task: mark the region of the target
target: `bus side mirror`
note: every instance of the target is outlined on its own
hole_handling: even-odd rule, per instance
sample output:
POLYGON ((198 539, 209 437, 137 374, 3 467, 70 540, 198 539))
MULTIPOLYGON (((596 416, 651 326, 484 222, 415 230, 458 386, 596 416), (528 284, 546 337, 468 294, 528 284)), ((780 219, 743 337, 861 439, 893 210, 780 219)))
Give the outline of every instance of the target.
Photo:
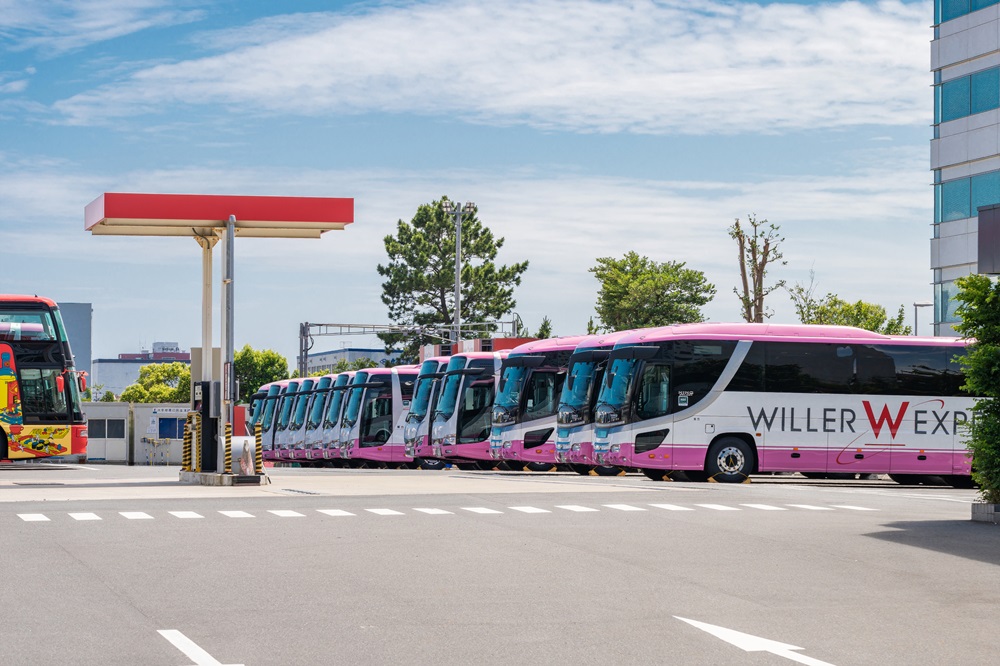
POLYGON ((86 381, 87 373, 82 371, 79 376, 80 386, 80 391, 84 393, 87 389, 87 379, 86 381))

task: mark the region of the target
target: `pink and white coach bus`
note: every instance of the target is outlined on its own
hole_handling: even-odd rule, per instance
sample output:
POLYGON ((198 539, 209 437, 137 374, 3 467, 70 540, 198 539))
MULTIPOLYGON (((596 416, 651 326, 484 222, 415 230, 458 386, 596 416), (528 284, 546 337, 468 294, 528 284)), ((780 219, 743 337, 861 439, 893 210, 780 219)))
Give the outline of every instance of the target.
POLYGON ((295 410, 290 428, 289 446, 292 460, 307 460, 312 458, 312 442, 307 444, 307 440, 311 439, 314 441, 319 438, 310 438, 309 422, 314 410, 318 408, 321 413, 329 388, 332 384, 335 375, 324 375, 315 379, 310 388, 305 388, 296 403, 295 410))
POLYGON ((706 323, 670 326, 636 332, 615 344, 595 411, 595 459, 602 464, 640 468, 649 478, 664 479, 678 469, 691 478, 741 483, 754 471, 782 471, 810 473, 884 473, 905 484, 931 474, 957 486, 970 485, 970 460, 960 427, 970 418, 974 399, 961 391, 964 379, 955 357, 964 353, 964 342, 958 339, 886 336, 860 329, 832 326, 706 323))
POLYGON ((490 452, 490 415, 494 402, 500 370, 508 354, 507 350, 488 352, 464 352, 453 355, 448 362, 441 384, 440 394, 433 415, 431 434, 432 453, 434 457, 452 460, 461 465, 469 464, 481 469, 492 469, 496 463, 490 452))
POLYGON ((405 454, 403 438, 403 425, 411 400, 419 366, 409 365, 390 368, 372 368, 358 371, 350 386, 348 403, 342 421, 340 444, 342 457, 395 465, 412 463, 413 459, 405 454))
POLYGON ((430 425, 444 375, 450 356, 438 356, 426 359, 421 363, 414 389, 414 396, 407 414, 404 429, 404 451, 406 455, 413 458, 418 467, 422 469, 443 469, 447 465, 442 459, 434 457, 433 450, 430 440, 430 425))
POLYGON ((594 410, 610 354, 616 342, 635 331, 623 331, 611 333, 587 336, 580 341, 569 360, 566 379, 563 385, 557 412, 556 451, 556 463, 567 463, 576 473, 587 474, 592 472, 602 476, 622 475, 626 470, 616 466, 598 465, 593 452, 594 410))
POLYGON ((284 393, 290 384, 290 380, 282 380, 262 386, 252 403, 252 414, 248 429, 252 434, 257 423, 261 425, 262 445, 262 459, 275 461, 277 457, 274 448, 274 439, 278 417, 281 407, 284 393))
POLYGON ((346 372, 334 375, 328 375, 321 378, 319 387, 314 388, 314 393, 308 409, 308 414, 305 425, 305 459, 316 461, 327 461, 339 457, 339 421, 343 396, 354 373, 346 372), (323 382, 327 377, 330 382, 323 382))
POLYGON ((312 388, 316 382, 316 378, 305 378, 298 380, 296 388, 292 389, 292 382, 284 395, 286 399, 283 402, 274 438, 276 457, 280 460, 290 461, 294 459, 293 441, 304 425, 306 409, 311 395, 312 388))
POLYGON ((492 428, 490 436, 490 452, 492 458, 527 463, 532 470, 550 468, 556 463, 555 440, 556 415, 560 396, 570 358, 577 346, 587 335, 553 338, 526 343, 514 348, 504 363, 497 393, 492 410, 492 428))

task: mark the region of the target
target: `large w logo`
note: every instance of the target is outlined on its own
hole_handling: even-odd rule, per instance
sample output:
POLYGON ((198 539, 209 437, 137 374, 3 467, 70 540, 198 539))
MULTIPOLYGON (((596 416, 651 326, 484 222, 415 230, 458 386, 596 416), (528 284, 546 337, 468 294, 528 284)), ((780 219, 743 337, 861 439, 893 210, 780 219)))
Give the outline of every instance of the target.
POLYGON ((873 432, 876 438, 879 437, 882 428, 888 423, 891 436, 894 439, 910 402, 902 402, 900 409, 894 421, 887 405, 884 405, 880 415, 876 418, 869 401, 862 401, 873 432))

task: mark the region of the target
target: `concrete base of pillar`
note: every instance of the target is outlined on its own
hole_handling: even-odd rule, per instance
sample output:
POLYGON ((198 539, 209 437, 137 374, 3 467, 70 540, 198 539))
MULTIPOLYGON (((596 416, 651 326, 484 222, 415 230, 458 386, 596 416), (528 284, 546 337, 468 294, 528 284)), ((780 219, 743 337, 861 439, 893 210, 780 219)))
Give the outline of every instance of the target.
POLYGON ((245 475, 225 474, 214 472, 196 472, 180 471, 179 481, 183 483, 212 486, 255 485, 266 485, 270 483, 270 479, 266 474, 258 475, 245 475))

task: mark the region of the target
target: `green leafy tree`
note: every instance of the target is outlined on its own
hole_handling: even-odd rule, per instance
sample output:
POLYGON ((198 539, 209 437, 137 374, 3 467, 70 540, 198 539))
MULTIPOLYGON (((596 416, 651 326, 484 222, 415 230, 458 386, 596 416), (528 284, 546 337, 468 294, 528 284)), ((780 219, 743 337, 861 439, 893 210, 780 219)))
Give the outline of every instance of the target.
POLYGON ((353 361, 349 361, 345 359, 341 359, 335 364, 330 372, 333 374, 338 374, 344 372, 361 370, 380 366, 381 365, 368 357, 364 357, 353 361))
POLYGON ((780 266, 786 264, 779 246, 785 240, 779 233, 780 226, 769 223, 767 219, 759 220, 751 213, 747 218, 748 228, 744 228, 738 217, 728 231, 730 237, 736 240, 739 250, 739 261, 741 280, 740 286, 733 289, 734 293, 740 298, 742 314, 745 321, 761 323, 772 316, 773 312, 766 308, 764 301, 765 297, 785 284, 784 280, 780 280, 769 286, 765 285, 769 265, 778 262, 780 266))
POLYGON ((710 302, 716 292, 715 287, 706 280, 703 272, 685 267, 685 262, 656 262, 631 250, 622 258, 602 257, 597 259, 597 265, 589 269, 601 283, 595 308, 601 324, 593 327, 597 331, 613 331, 673 324, 699 322, 704 320, 700 307, 710 302))
MULTIPOLYGON (((455 217, 445 212, 442 205, 447 196, 431 203, 421 205, 410 222, 398 220, 396 234, 385 236, 384 243, 389 263, 377 265, 378 272, 385 280, 382 284, 382 302, 387 306, 389 319, 396 325, 428 330, 447 330, 454 320, 455 217)), ((504 243, 504 238, 495 236, 479 219, 475 210, 462 216, 461 316, 463 322, 493 322, 510 313, 516 304, 513 293, 528 265, 527 261, 510 265, 496 265, 495 260, 504 243)), ((403 359, 417 359, 420 346, 441 342, 440 338, 424 333, 379 334, 389 348, 405 342, 403 359)), ((463 334, 468 337, 488 335, 491 330, 481 330, 475 335, 463 334)))
POLYGON ((816 299, 813 295, 815 288, 814 277, 811 272, 810 284, 806 286, 798 283, 789 289, 800 322, 806 324, 840 325, 856 327, 887 335, 911 335, 912 329, 904 323, 905 316, 904 307, 900 306, 895 316, 890 317, 883 306, 860 300, 852 303, 844 300, 835 294, 829 293, 822 299, 816 299))
POLYGON ((120 396, 120 401, 138 403, 186 403, 190 401, 190 368, 187 364, 181 362, 155 363, 140 367, 138 381, 125 389, 120 396))
POLYGON ((972 478, 979 486, 981 499, 986 503, 1000 504, 1000 283, 984 275, 970 275, 955 280, 959 290, 955 298, 961 303, 956 311, 960 321, 954 329, 971 342, 961 360, 966 380, 963 388, 969 393, 978 397, 973 408, 973 417, 966 425, 967 444, 973 458, 972 478))
POLYGON ((255 350, 248 344, 234 354, 234 375, 239 384, 239 401, 245 403, 262 386, 269 383, 289 378, 289 371, 287 358, 272 350, 255 350))
POLYGON ((115 394, 110 390, 105 390, 99 400, 101 402, 115 402, 116 398, 115 394))
POLYGON ((535 337, 539 339, 547 339, 553 337, 552 323, 548 316, 544 316, 538 330, 535 334, 535 337))

